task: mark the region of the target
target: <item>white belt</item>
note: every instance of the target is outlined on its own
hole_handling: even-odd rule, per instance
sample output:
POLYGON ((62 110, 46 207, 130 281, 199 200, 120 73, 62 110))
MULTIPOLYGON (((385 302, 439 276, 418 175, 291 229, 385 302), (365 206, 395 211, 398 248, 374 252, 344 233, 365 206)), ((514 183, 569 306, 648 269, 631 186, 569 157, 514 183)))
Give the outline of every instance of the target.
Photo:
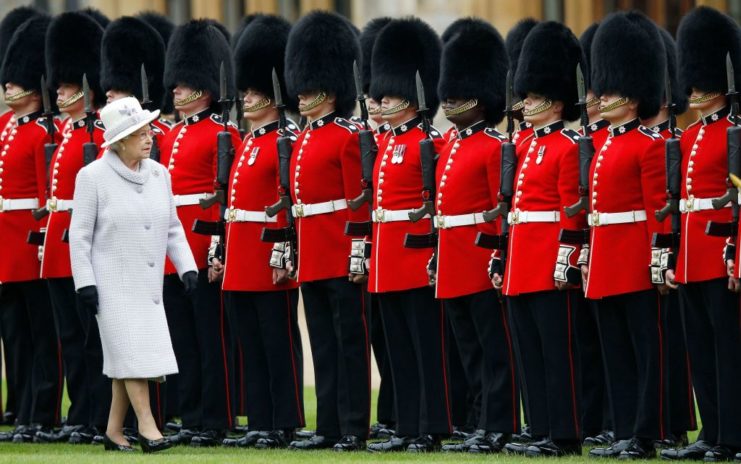
MULTIPOLYGON (((378 223, 395 222, 406 221, 410 221, 409 214, 416 210, 412 209, 394 210, 389 210, 378 208, 372 212, 372 221, 378 223)), ((430 218, 429 214, 425 214, 424 218, 430 218)))
POLYGON ((46 201, 46 209, 51 212, 63 212, 73 209, 74 200, 64 200, 53 198, 46 201))
POLYGON ((441 229, 445 229, 466 226, 485 223, 486 222, 483 218, 483 213, 468 213, 470 214, 452 215, 438 215, 434 217, 435 227, 441 229))
MULTIPOLYGON (((715 209, 712 203, 713 199, 709 198, 697 198, 692 197, 685 199, 681 199, 679 205, 680 212, 684 213, 715 209)), ((723 206, 724 209, 731 206, 730 202, 723 206)))
POLYGON ((338 199, 320 203, 308 204, 294 204, 292 207, 292 212, 295 217, 305 217, 331 213, 337 211, 343 210, 347 208, 347 201, 344 199, 338 199))
POLYGON ((588 224, 594 227, 619 224, 642 222, 647 220, 646 210, 639 210, 637 211, 633 211, 614 213, 600 213, 596 211, 593 212, 588 215, 588 224))
POLYGON ((38 208, 38 199, 34 198, 18 199, 5 199, 0 196, 0 213, 5 212, 19 210, 29 210, 38 208))
POLYGON ((554 223, 560 221, 560 211, 522 211, 516 210, 516 211, 508 213, 507 219, 509 224, 536 223, 536 222, 545 223, 554 223))
POLYGON ((269 217, 265 211, 250 211, 232 208, 230 208, 225 211, 224 218, 227 222, 246 222, 269 223, 273 223, 277 222, 277 217, 269 217))
POLYGON ((197 194, 173 195, 175 204, 176 207, 185 206, 198 205, 201 199, 207 199, 213 196, 213 193, 201 193, 197 194))

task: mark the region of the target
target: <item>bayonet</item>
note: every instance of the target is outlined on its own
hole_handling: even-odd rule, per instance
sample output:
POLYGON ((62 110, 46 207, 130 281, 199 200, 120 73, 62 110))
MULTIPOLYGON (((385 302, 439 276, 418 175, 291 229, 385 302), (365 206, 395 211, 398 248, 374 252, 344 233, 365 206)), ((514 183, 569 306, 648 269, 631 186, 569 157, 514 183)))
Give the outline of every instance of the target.
POLYGON ((145 66, 143 62, 140 69, 141 86, 142 90, 142 98, 141 102, 142 108, 151 103, 149 95, 149 88, 148 79, 145 66))
POLYGON ((368 122, 369 116, 367 107, 365 99, 365 95, 363 91, 361 78, 359 69, 357 63, 357 61, 353 61, 353 73, 354 81, 356 92, 356 99, 359 103, 361 114, 361 120, 366 130, 371 130, 368 122))
POLYGON ((580 120, 585 137, 590 134, 589 125, 589 120, 587 111, 586 88, 584 76, 580 64, 577 64, 576 69, 576 75, 578 98, 577 106, 580 108, 580 120))
POLYGON ((507 122, 506 131, 510 142, 513 140, 514 124, 513 93, 514 95, 513 86, 512 70, 508 68, 505 83, 505 111, 507 122))
POLYGON ((272 82, 273 90, 275 101, 275 107, 279 113, 279 128, 284 129, 287 123, 285 113, 285 105, 283 101, 282 92, 279 79, 275 67, 272 70, 272 82))
POLYGON ((89 141, 83 145, 83 161, 84 165, 87 165, 96 159, 98 151, 98 147, 95 143, 94 136, 94 126, 96 113, 93 105, 90 88, 86 73, 82 77, 83 96, 86 128, 89 135, 89 141))
POLYGON ((92 102, 90 94, 90 89, 86 73, 84 73, 82 80, 83 90, 84 112, 89 115, 93 112, 92 107, 92 102))

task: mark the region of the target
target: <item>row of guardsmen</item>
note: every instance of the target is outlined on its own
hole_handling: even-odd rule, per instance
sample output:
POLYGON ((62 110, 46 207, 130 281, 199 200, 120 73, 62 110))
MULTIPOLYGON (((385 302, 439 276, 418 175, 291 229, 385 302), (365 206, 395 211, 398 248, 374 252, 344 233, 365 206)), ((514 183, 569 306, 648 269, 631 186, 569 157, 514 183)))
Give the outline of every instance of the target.
POLYGON ((532 456, 582 455, 626 459, 661 458, 724 461, 741 458, 741 399, 736 391, 741 375, 741 350, 736 246, 740 149, 736 68, 741 66, 741 32, 731 17, 703 6, 682 17, 676 39, 639 12, 617 12, 590 27, 579 39, 561 23, 523 19, 505 37, 483 20, 467 18, 454 21, 441 36, 418 18, 375 18, 360 31, 336 13, 311 12, 292 25, 280 17, 259 14, 246 17, 234 36, 213 20, 193 20, 177 27, 153 12, 111 21, 92 9, 52 17, 25 6, 12 11, 0 22, 0 77, 10 111, 0 117, 0 323, 8 385, 5 418, 15 425, 0 441, 99 443, 106 425, 111 386, 102 373, 102 351, 94 313, 80 300, 70 268, 68 239, 76 172, 101 155, 103 127, 96 111, 107 102, 129 95, 178 119, 154 122, 155 156, 170 172, 177 211, 199 269, 197 294, 187 295, 172 265, 166 264, 163 302, 180 373, 163 384, 152 382, 150 398, 159 427, 172 429, 171 443, 201 446, 427 452, 511 453, 532 456), (317 397, 316 432, 305 431, 302 343, 297 321, 299 290, 308 328, 317 397), (371 348, 381 373, 377 422, 371 426, 371 348), (701 116, 683 132, 676 127, 675 116, 689 108, 701 116), (444 134, 429 124, 440 106, 453 127, 444 134), (239 116, 250 123, 249 133, 228 121, 235 99, 239 116), (63 382, 71 403, 65 420, 60 415, 63 382), (695 403, 703 425, 695 443, 688 443, 688 432, 698 429, 695 403), (236 425, 237 414, 249 417, 247 429, 236 425), (287 118, 286 112, 301 115, 300 126, 287 118))

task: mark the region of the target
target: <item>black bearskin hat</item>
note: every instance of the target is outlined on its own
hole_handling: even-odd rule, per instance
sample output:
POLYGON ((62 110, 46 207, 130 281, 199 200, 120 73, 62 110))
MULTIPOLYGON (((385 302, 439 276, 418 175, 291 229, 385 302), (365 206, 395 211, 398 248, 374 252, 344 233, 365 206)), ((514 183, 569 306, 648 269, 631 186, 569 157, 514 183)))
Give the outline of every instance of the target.
POLYGON ((585 85, 587 90, 591 89, 591 49, 594 36, 599 26, 599 22, 595 22, 586 29, 579 38, 580 43, 582 50, 582 58, 581 66, 585 81, 585 85))
POLYGON ((508 61, 502 37, 491 25, 481 20, 472 18, 458 21, 449 27, 455 27, 456 31, 445 43, 442 54, 440 82, 438 88, 441 101, 449 97, 458 98, 477 98, 486 109, 486 121, 496 124, 503 119, 505 104, 505 84, 508 65, 508 61))
POLYGON ((141 102, 142 97, 141 78, 141 65, 145 66, 148 81, 149 95, 153 108, 157 109, 161 108, 165 93, 162 81, 164 66, 165 47, 161 37, 155 29, 139 18, 124 16, 112 22, 105 30, 102 41, 101 70, 101 86, 105 91, 112 89, 133 93, 141 102))
POLYGON ((415 75, 419 72, 425 91, 425 95, 428 108, 427 116, 431 118, 436 114, 439 104, 437 93, 440 69, 441 41, 435 32, 428 24, 417 18, 407 18, 392 20, 378 35, 372 56, 371 65, 372 81, 370 87, 370 96, 379 102, 385 96, 396 96, 409 100, 413 105, 418 106, 415 75))
POLYGON ((100 11, 94 8, 87 8, 78 11, 88 16, 94 20, 104 29, 111 23, 110 19, 100 11))
POLYGON ((261 16, 261 14, 251 14, 243 17, 238 26, 235 32, 231 37, 231 45, 233 49, 236 48, 238 42, 242 34, 247 27, 256 17, 261 16))
POLYGON ((69 12, 61 14, 53 19, 47 31, 45 48, 47 83, 54 90, 62 83, 82 85, 83 75, 87 75, 87 79, 91 90, 94 94, 94 104, 98 107, 105 105, 106 97, 100 85, 101 45, 103 33, 103 27, 89 15, 82 12, 69 12))
POLYGON ((148 11, 136 15, 137 18, 147 23, 157 31, 162 39, 163 43, 166 49, 175 27, 171 20, 163 15, 155 12, 148 11))
POLYGON ((682 20, 677 31, 678 69, 679 80, 684 92, 689 96, 693 87, 706 92, 727 92, 726 55, 730 54, 736 76, 736 87, 741 89, 741 42, 739 28, 732 18, 714 9, 707 7, 698 7, 687 14, 682 20))
MULTIPOLYGON (((680 114, 686 112, 688 105, 688 96, 680 85, 678 76, 677 63, 677 50, 675 41, 669 32, 661 28, 660 31, 663 41, 666 54, 666 60, 671 86, 672 102, 676 105, 675 110, 675 114, 680 114)), ((665 91, 662 95, 662 103, 665 99, 665 91)))
POLYGON ((272 70, 275 69, 280 82, 282 95, 285 103, 291 111, 296 111, 296 102, 294 98, 290 98, 286 90, 284 77, 285 51, 291 26, 286 20, 277 16, 260 14, 255 16, 241 34, 235 46, 234 54, 237 89, 244 91, 250 87, 274 99, 272 79, 272 70))
POLYGON ((664 91, 664 77, 666 66, 666 54, 661 36, 656 25, 642 13, 635 11, 613 13, 602 22, 594 36, 591 53, 591 65, 592 87, 596 95, 614 94, 638 100, 638 118, 647 119, 656 115, 661 108, 664 91))
POLYGON ((212 109, 217 112, 220 108, 217 102, 220 98, 220 66, 224 64, 227 83, 227 92, 229 97, 234 96, 233 73, 233 66, 229 43, 222 32, 214 26, 214 22, 210 20, 191 20, 175 29, 172 36, 166 52, 164 76, 164 82, 165 90, 171 93, 174 88, 180 84, 190 87, 194 90, 208 91, 211 95, 212 101, 212 109))
POLYGON ((378 17, 369 21, 363 29, 360 36, 360 44, 362 53, 361 82, 362 80, 363 91, 368 94, 371 80, 371 65, 372 53, 378 34, 388 23, 393 20, 389 17, 378 17))
POLYGON ((360 61, 360 49, 357 35, 347 25, 347 20, 334 13, 319 11, 313 11, 301 18, 292 28, 288 38, 285 60, 285 75, 288 92, 292 98, 306 92, 323 91, 334 94, 336 98, 336 110, 341 117, 349 117, 353 111, 356 103, 356 95, 353 78, 353 61, 360 61))
POLYGON ((523 44, 514 79, 515 92, 523 98, 530 92, 541 95, 555 101, 561 101, 564 106, 562 116, 564 120, 571 121, 577 119, 580 111, 576 105, 577 100, 576 67, 581 60, 581 48, 579 42, 570 29, 560 23, 548 21, 537 24, 527 36, 523 44))
POLYGON ((0 72, 0 82, 4 88, 6 83, 12 82, 27 90, 41 91, 41 77, 45 74, 44 57, 45 38, 51 19, 48 15, 38 14, 25 21, 12 36, 7 47, 0 72))
POLYGON ((40 11, 34 8, 25 6, 13 9, 4 17, 0 23, 0 62, 4 57, 13 34, 18 27, 32 17, 41 13, 40 11))
POLYGON ((517 65, 524 41, 527 36, 530 32, 538 23, 538 21, 532 18, 525 18, 517 23, 508 33, 505 40, 505 47, 507 54, 510 68, 513 76, 516 75, 517 65))

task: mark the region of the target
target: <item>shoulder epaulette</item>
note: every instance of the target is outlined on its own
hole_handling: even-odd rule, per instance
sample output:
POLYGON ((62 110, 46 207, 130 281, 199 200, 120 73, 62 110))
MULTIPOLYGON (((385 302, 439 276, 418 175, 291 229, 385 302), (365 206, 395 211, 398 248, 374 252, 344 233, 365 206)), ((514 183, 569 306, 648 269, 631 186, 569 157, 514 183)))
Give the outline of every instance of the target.
POLYGON ((500 132, 493 128, 485 128, 484 133, 489 137, 497 139, 503 142, 507 142, 507 137, 503 134, 500 133, 500 132))
POLYGON ((639 132, 648 137, 655 140, 658 139, 662 139, 661 135, 656 133, 652 130, 651 129, 641 125, 638 129, 639 132))
POLYGON ((580 136, 579 132, 575 130, 569 128, 565 128, 563 129, 559 132, 573 143, 575 144, 577 143, 580 136))
MULTIPOLYGON (((223 119, 220 114, 214 113, 210 114, 210 119, 216 123, 223 126, 223 119)), ((238 130, 238 126, 234 123, 230 121, 226 124, 231 127, 238 130)))
POLYGON ((102 121, 103 120, 97 119, 94 122, 94 127, 100 130, 105 131, 105 127, 102 121))
MULTIPOLYGON (((430 133, 429 131, 430 138, 435 139, 439 139, 443 138, 443 136, 439 130, 432 126, 430 126, 430 133)), ((420 123, 417 127, 421 129, 425 128, 424 127, 423 123, 420 123)))
POLYGON ((154 125, 152 125, 151 128, 152 132, 156 135, 164 135, 164 131, 160 128, 154 125))
POLYGON ((680 128, 678 128, 678 127, 674 129, 674 133, 675 137, 680 137, 683 135, 684 131, 680 128))
POLYGON ((159 118, 158 121, 160 124, 164 125, 169 129, 171 129, 174 125, 175 124, 171 121, 167 119, 163 118, 159 118))
POLYGON ((41 116, 43 117, 36 118, 35 123, 44 129, 44 131, 48 133, 48 126, 46 118, 46 117, 41 116))
POLYGON ((334 119, 335 124, 347 130, 352 133, 354 133, 358 132, 358 127, 351 121, 344 118, 342 118, 338 117, 334 119))

